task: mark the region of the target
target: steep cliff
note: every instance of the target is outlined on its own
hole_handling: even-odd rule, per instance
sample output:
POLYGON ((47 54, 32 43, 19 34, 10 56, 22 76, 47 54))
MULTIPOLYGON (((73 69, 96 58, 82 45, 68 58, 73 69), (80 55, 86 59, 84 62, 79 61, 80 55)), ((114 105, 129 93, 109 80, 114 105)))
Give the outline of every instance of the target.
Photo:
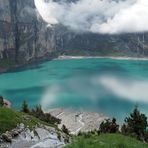
POLYGON ((88 33, 81 33, 73 32, 61 26, 57 26, 55 30, 55 38, 56 48, 58 52, 58 53, 62 54, 73 55, 85 55, 98 56, 96 55, 105 56, 120 56, 139 57, 147 57, 148 55, 148 33, 141 33, 129 34, 109 35, 98 34, 88 33))
POLYGON ((148 56, 148 33, 142 33, 115 35, 105 35, 89 33, 80 33, 72 31, 65 27, 61 25, 57 25, 51 28, 48 28, 46 23, 42 19, 39 15, 36 9, 34 4, 34 0, 0 0, 0 61, 0 70, 3 67, 9 67, 9 65, 17 65, 24 64, 31 60, 35 60, 39 58, 44 58, 54 54, 79 55, 97 55, 110 56, 108 55, 115 56, 129 56, 144 57, 148 56))
POLYGON ((18 0, 0 0, 0 52, 0 59, 3 60, 10 60, 10 61, 15 63, 16 64, 22 64, 29 60, 34 59, 41 57, 42 57, 46 54, 52 52, 53 47, 52 49, 53 44, 50 43, 51 39, 49 34, 49 39, 47 36, 47 29, 46 25, 41 19, 36 11, 33 0, 24 0, 26 1, 18 0))

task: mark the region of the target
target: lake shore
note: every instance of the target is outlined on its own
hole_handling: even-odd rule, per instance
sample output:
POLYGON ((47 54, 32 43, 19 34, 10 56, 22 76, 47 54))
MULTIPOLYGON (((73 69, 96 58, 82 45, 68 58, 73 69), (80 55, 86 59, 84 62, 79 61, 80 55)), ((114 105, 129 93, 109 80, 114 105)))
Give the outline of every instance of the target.
POLYGON ((108 118, 108 117, 100 113, 91 112, 87 112, 83 111, 82 112, 78 111, 74 111, 70 109, 62 109, 59 108, 55 109, 51 109, 46 112, 48 112, 52 115, 60 119, 61 119, 61 125, 60 123, 59 128, 61 128, 63 124, 64 125, 67 127, 71 134, 76 135, 81 131, 82 132, 86 132, 91 131, 96 129, 97 130, 99 129, 101 122, 108 118))
POLYGON ((139 60, 144 61, 148 61, 148 57, 128 57, 124 56, 126 57, 122 56, 67 56, 63 55, 65 56, 61 56, 49 57, 50 58, 44 57, 43 59, 39 58, 36 60, 31 60, 23 64, 15 65, 14 65, 10 67, 4 68, 0 67, 0 74, 10 72, 14 70, 15 70, 27 67, 31 65, 38 64, 49 61, 54 60, 63 60, 78 59, 93 59, 91 58, 95 59, 93 58, 103 59, 107 59, 122 60, 131 60, 138 61, 136 60, 141 61, 139 60))
POLYGON ((105 59, 106 58, 107 59, 122 60, 134 60, 137 61, 135 60, 147 61, 148 59, 148 57, 128 57, 124 56, 126 57, 122 56, 121 57, 119 56, 120 57, 116 56, 60 56, 57 58, 53 60, 61 60, 76 59, 93 59, 91 58, 105 59))

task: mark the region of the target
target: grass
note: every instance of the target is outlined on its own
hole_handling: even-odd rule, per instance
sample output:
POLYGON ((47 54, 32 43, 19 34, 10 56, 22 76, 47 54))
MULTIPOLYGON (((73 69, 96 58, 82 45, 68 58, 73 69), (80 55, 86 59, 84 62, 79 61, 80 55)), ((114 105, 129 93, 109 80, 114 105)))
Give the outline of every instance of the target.
POLYGON ((83 137, 85 136, 80 136, 76 138, 73 140, 72 144, 69 145, 64 148, 148 148, 148 144, 145 144, 133 138, 121 135, 122 134, 102 134, 98 136, 96 135, 92 135, 88 138, 83 137))
POLYGON ((30 129, 32 129, 35 125, 42 124, 49 126, 56 127, 55 125, 46 123, 32 116, 28 115, 27 114, 16 111, 15 110, 2 107, 0 107, 0 134, 1 134, 12 129, 16 127, 18 123, 23 123, 26 125, 24 126, 29 126, 30 129))

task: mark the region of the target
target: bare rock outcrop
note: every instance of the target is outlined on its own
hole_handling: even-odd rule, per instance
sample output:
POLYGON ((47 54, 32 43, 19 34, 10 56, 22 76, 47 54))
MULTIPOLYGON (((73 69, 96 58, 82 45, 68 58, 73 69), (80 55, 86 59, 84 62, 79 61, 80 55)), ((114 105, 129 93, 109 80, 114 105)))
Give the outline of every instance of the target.
POLYGON ((69 136, 68 136, 60 131, 59 131, 56 129, 55 128, 43 125, 37 126, 33 128, 35 129, 30 130, 30 129, 25 127, 25 125, 21 123, 14 129, 10 131, 8 131, 2 134, 2 135, 0 138, 0 148, 60 148, 64 146, 65 146, 66 142, 66 138, 69 138, 69 136))

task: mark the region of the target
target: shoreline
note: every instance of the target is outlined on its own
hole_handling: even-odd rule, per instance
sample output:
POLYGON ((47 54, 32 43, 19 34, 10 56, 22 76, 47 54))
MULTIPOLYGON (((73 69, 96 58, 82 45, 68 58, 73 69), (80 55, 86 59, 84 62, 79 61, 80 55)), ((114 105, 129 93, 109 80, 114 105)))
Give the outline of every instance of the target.
POLYGON ((13 71, 13 70, 17 70, 18 69, 27 67, 29 65, 39 64, 41 63, 50 61, 55 60, 67 60, 74 59, 72 60, 81 59, 106 59, 121 60, 137 61, 148 61, 148 57, 135 57, 119 56, 72 56, 68 55, 68 56, 63 55, 65 56, 50 57, 49 59, 47 58, 42 58, 44 59, 38 58, 37 60, 33 60, 35 59, 25 62, 27 63, 16 65, 11 66, 13 67, 4 68, 0 68, 0 74, 1 74, 13 71))
POLYGON ((57 58, 52 60, 62 60, 77 59, 106 59, 121 60, 128 60, 137 61, 135 60, 142 61, 148 61, 148 57, 128 57, 124 56, 126 57, 122 56, 60 56, 57 58))

